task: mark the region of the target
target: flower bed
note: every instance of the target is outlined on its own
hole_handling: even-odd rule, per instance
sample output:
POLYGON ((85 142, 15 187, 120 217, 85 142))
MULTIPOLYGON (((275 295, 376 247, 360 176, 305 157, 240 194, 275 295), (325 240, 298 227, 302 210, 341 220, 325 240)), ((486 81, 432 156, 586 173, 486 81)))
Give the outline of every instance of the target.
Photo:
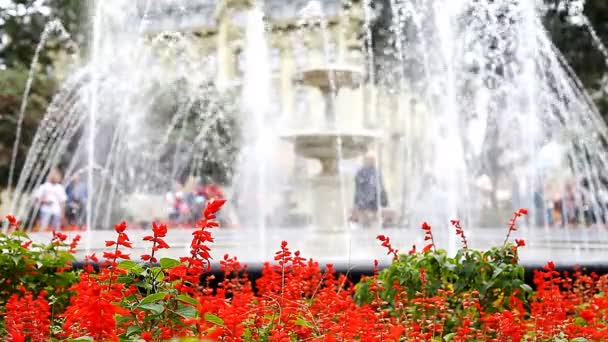
POLYGON ((150 252, 136 257, 127 253, 131 246, 125 222, 115 226, 116 239, 105 243, 109 250, 100 258, 94 255, 87 256, 83 271, 70 268, 78 238, 68 242, 66 235, 56 232, 48 245, 33 244, 19 228, 19 222, 11 216, 7 217, 14 232, 0 236, 0 275, 0 305, 3 318, 0 333, 6 341, 47 341, 51 340, 106 341, 154 341, 181 338, 185 340, 261 341, 566 341, 603 340, 608 334, 608 299, 604 295, 608 287, 608 278, 576 271, 571 274, 556 272, 552 262, 534 275, 535 291, 523 282, 524 270, 518 263, 518 249, 525 245, 524 241, 509 242, 510 234, 515 231, 517 218, 527 213, 523 209, 516 212, 510 222, 504 245, 483 252, 470 249, 459 221, 452 221, 455 232, 462 239, 462 249, 453 258, 435 246, 432 228, 426 223, 421 226, 428 244, 419 252, 415 247, 403 255, 393 248, 389 237, 378 235, 378 240, 394 258, 392 265, 353 285, 344 274, 337 274, 331 265, 322 266, 290 249, 286 241, 282 243, 272 262, 265 263, 255 288, 247 276, 247 266, 240 264, 236 257, 225 255, 219 262, 224 278, 216 280, 207 275, 211 267, 212 228, 217 226, 215 215, 224 202, 212 201, 208 205, 193 237, 190 254, 178 260, 157 257, 157 251, 171 247, 163 240, 168 233, 166 225, 154 224, 151 235, 144 238, 150 245, 150 252))

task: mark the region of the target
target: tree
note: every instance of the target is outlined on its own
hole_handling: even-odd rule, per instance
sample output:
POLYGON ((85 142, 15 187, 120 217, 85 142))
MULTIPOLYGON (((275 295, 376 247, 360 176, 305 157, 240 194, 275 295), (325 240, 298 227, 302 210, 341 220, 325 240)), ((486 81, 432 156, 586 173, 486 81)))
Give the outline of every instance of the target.
MULTIPOLYGON (((87 1, 73 0, 52 0, 44 2, 31 0, 11 0, 0 3, 0 65, 0 179, 4 180, 0 186, 6 185, 10 166, 22 99, 32 61, 46 25, 53 20, 58 20, 77 42, 84 42, 84 20, 81 19, 87 1)), ((35 66, 35 75, 24 118, 21 137, 16 160, 16 174, 18 175, 24 162, 29 146, 50 101, 56 90, 56 81, 53 71, 54 58, 57 52, 66 48, 65 37, 49 34, 49 39, 40 52, 38 62, 35 66)))
POLYGON ((607 94, 608 82, 607 75, 608 67, 606 57, 599 48, 599 43, 608 44, 608 3, 604 0, 545 0, 546 7, 546 13, 543 19, 546 27, 558 49, 563 53, 566 59, 586 88, 592 95, 605 119, 608 119, 608 99, 607 94), (589 26, 584 22, 588 19, 591 28, 595 31, 600 42, 594 40, 589 26), (584 2, 584 11, 581 10, 584 2))
MULTIPOLYGON (((54 20, 58 20, 78 45, 82 45, 86 40, 85 20, 82 15, 86 13, 86 5, 88 1, 76 0, 51 0, 47 1, 25 0, 9 0, 0 4, 0 56, 0 69, 12 68, 22 66, 30 66, 36 49, 46 25, 54 20)), ((53 65, 53 55, 65 47, 63 37, 49 37, 51 38, 41 52, 39 61, 41 72, 50 72, 49 68, 53 65)))

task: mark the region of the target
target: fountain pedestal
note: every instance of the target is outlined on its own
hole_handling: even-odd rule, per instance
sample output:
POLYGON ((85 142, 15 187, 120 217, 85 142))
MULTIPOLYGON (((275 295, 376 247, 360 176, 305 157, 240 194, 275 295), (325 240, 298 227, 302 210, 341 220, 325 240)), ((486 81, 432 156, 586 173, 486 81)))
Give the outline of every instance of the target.
POLYGON ((313 222, 319 231, 340 231, 347 226, 347 211, 344 209, 349 207, 348 199, 343 197, 340 178, 336 175, 318 175, 310 180, 313 204, 312 209, 314 210, 313 217, 313 222))
POLYGON ((352 129, 340 130, 337 126, 335 107, 335 99, 341 87, 357 87, 361 74, 357 69, 345 66, 329 65, 307 69, 299 74, 297 80, 305 85, 318 88, 321 92, 325 100, 325 119, 322 126, 307 130, 300 129, 283 134, 284 138, 293 142, 295 153, 306 158, 317 159, 321 163, 322 169, 319 174, 310 179, 310 189, 312 193, 312 218, 317 229, 324 231, 337 231, 344 230, 347 226, 348 212, 352 205, 352 199, 345 187, 353 185, 344 183, 353 181, 341 178, 338 165, 341 159, 350 159, 364 154, 377 136, 375 132, 364 129, 356 130, 352 129))

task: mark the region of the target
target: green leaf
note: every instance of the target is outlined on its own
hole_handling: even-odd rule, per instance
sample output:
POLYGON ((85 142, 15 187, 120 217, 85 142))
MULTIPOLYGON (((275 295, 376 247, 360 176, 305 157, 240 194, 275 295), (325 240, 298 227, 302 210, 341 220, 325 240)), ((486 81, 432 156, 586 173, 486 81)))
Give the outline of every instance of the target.
POLYGON ((128 327, 126 331, 126 335, 127 337, 130 336, 137 334, 138 334, 141 332, 141 328, 139 326, 135 325, 132 325, 128 327))
POLYGON ((71 342, 79 342, 90 341, 94 341, 94 339, 92 337, 88 336, 80 336, 82 337, 77 337, 79 338, 68 340, 71 342))
POLYGON ((452 333, 445 335, 443 338, 443 340, 447 342, 452 340, 456 335, 456 333, 452 333))
POLYGON ((224 326, 224 321, 219 317, 213 314, 209 313, 205 313, 204 317, 206 321, 220 326, 224 326))
POLYGON ((198 305, 199 303, 196 299, 184 294, 182 294, 177 296, 176 295, 176 299, 183 302, 194 305, 198 305))
POLYGON ((314 326, 309 322, 305 320, 300 317, 298 317, 293 323, 299 326, 301 326, 307 328, 311 328, 311 330, 314 326))
POLYGON ((520 288, 525 291, 530 292, 532 291, 532 288, 527 284, 522 284, 521 283, 520 288))
POLYGON ((164 310, 164 305, 157 303, 148 303, 141 305, 141 304, 137 306, 137 308, 150 311, 154 314, 156 315, 160 315, 164 310))
POLYGON ((169 269, 181 264, 178 260, 173 259, 169 258, 161 258, 160 261, 160 265, 161 269, 166 270, 164 269, 169 269))
POLYGON ((135 262, 131 260, 126 260, 121 262, 120 262, 117 267, 120 269, 123 269, 129 271, 139 265, 135 262))
POLYGON ((252 337, 252 333, 250 328, 246 328, 243 333, 242 336, 242 337, 245 341, 249 341, 252 337))
POLYGON ((18 237, 22 238, 29 239, 29 237, 25 232, 21 231, 15 231, 10 234, 13 237, 18 237))
POLYGON ((578 317, 574 320, 574 324, 580 326, 585 326, 587 325, 587 321, 584 319, 580 317, 578 317))
POLYGON ((139 265, 137 265, 129 271, 137 275, 144 276, 147 274, 147 269, 145 269, 139 265))
POLYGON ((117 278, 118 282, 125 284, 133 282, 133 279, 131 277, 127 276, 120 276, 117 278))
POLYGON ((154 280, 158 282, 162 281, 164 279, 165 275, 160 267, 154 267, 150 269, 151 274, 154 276, 154 280))
POLYGON ((190 306, 182 306, 175 311, 175 313, 184 318, 195 318, 197 314, 197 310, 194 307, 190 306))
POLYGON ((117 324, 121 325, 121 324, 135 320, 136 319, 132 316, 117 316, 115 319, 117 324))
POLYGON ((160 292, 158 293, 152 294, 142 299, 142 301, 138 304, 141 306, 143 304, 153 303, 164 299, 168 293, 166 292, 160 292))
POLYGON ((146 290, 151 289, 153 288, 151 284, 148 283, 143 281, 140 281, 135 283, 132 285, 146 289, 146 290))

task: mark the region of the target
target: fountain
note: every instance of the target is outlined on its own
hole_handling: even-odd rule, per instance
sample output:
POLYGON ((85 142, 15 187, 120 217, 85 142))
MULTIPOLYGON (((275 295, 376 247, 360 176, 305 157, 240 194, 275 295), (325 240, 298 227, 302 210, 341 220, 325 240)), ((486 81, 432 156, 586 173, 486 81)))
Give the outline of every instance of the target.
POLYGON ((325 103, 324 120, 320 127, 306 128, 284 134, 284 137, 294 144, 295 153, 306 158, 317 159, 321 165, 321 172, 311 179, 311 190, 313 194, 314 209, 313 214, 315 226, 322 230, 341 230, 348 226, 343 211, 349 204, 344 202, 338 166, 340 160, 354 158, 362 155, 368 150, 376 136, 371 130, 340 130, 337 124, 335 104, 338 92, 344 87, 356 88, 360 83, 361 72, 353 67, 334 65, 311 67, 304 70, 297 76, 297 80, 307 86, 318 88, 323 96, 325 103))
MULTIPOLYGON (((23 217, 35 211, 30 195, 53 166, 64 168, 67 180, 76 174, 85 174, 93 197, 88 204, 88 233, 96 236, 121 217, 137 221, 165 217, 163 197, 175 181, 207 175, 211 170, 222 169, 229 176, 221 180, 244 228, 236 233, 225 232, 225 241, 252 241, 272 249, 277 239, 302 240, 302 251, 323 259, 344 259, 346 244, 362 260, 374 253, 373 240, 379 229, 359 230, 351 240, 347 222, 357 158, 372 149, 378 156, 378 167, 384 176, 390 207, 398 217, 393 235, 403 251, 416 242, 411 230, 425 220, 438 227, 437 243, 456 249, 447 222, 458 217, 470 231, 471 244, 482 248, 501 241, 504 223, 516 207, 529 207, 531 215, 522 232, 533 246, 530 258, 562 248, 565 256, 576 247, 600 244, 599 251, 608 246, 608 239, 600 224, 607 216, 608 129, 590 98, 541 25, 541 10, 534 1, 488 0, 425 0, 347 1, 269 0, 263 1, 117 0, 96 2, 91 58, 79 67, 58 92, 29 151, 12 196, 12 213, 23 217), (585 235, 555 228, 549 213, 558 194, 578 209, 568 218, 592 226, 585 235), (297 211, 314 220, 311 224, 288 219, 292 213, 283 208, 283 191, 296 195, 297 211), (137 205, 144 200, 155 205, 137 205)), ((251 245, 252 258, 272 254, 263 247, 251 245)))

